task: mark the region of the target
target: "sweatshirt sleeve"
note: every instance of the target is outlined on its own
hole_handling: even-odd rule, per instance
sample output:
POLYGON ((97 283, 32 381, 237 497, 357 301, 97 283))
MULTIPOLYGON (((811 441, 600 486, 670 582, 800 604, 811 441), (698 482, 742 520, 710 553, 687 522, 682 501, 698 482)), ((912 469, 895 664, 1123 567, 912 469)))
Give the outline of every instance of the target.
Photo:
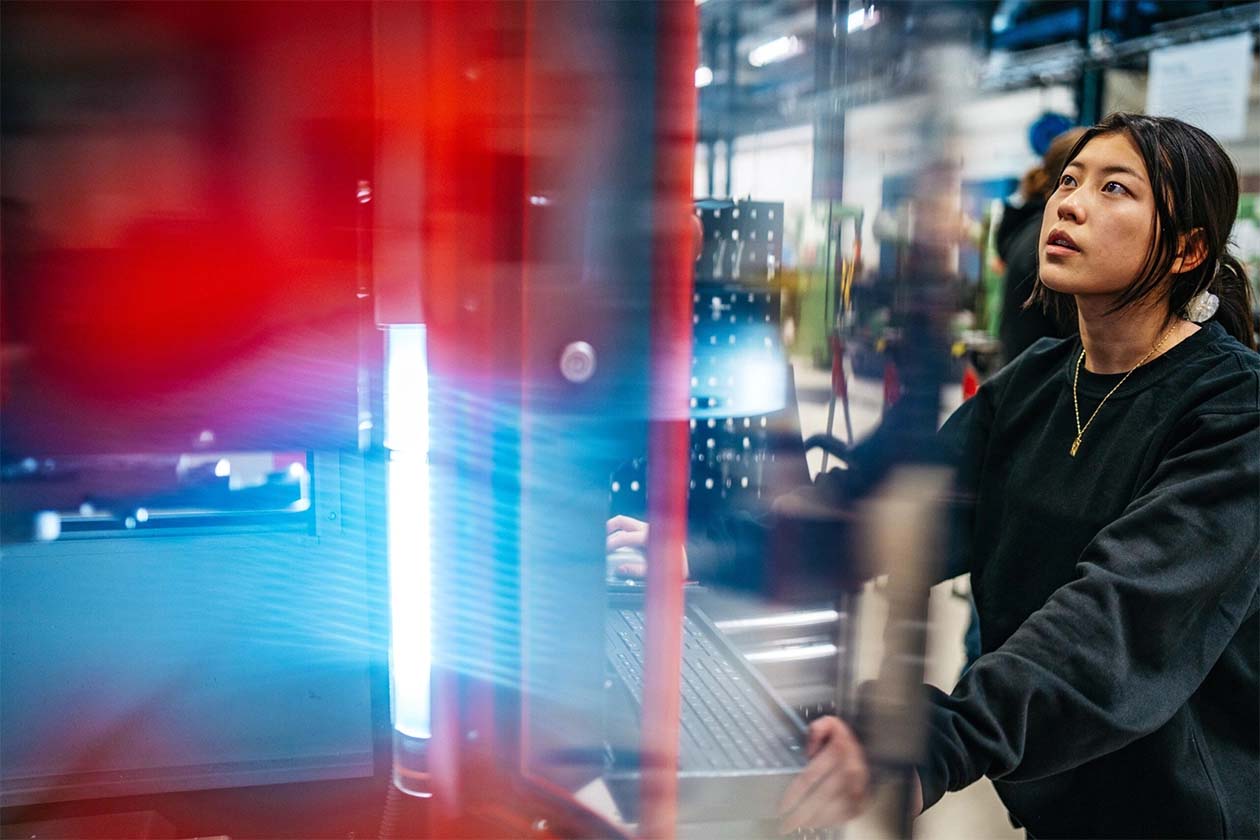
POLYGON ((954 467, 952 498, 946 509, 949 539, 943 565, 933 582, 937 583, 969 572, 972 567, 971 549, 973 540, 975 503, 993 416, 994 385, 1001 381, 995 378, 980 389, 978 393, 959 407, 948 419, 938 434, 944 462, 954 467))
POLYGON ((1097 534, 1079 557, 1074 580, 1058 589, 1000 648, 979 658, 949 695, 930 688, 927 757, 919 769, 926 808, 948 791, 962 789, 982 776, 1023 782, 1062 772, 1109 753, 1161 727, 1195 692, 1253 607, 1260 568, 1260 414, 1253 410, 1235 414, 1201 414, 1187 419, 1177 433, 1175 444, 1121 516, 1097 534))

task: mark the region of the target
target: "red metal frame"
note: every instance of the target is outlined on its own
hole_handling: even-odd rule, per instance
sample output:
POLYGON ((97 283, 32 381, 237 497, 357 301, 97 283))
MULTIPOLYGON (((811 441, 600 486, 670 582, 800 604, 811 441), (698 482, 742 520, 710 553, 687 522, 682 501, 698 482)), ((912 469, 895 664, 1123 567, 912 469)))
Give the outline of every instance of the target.
POLYGON ((691 199, 696 128, 696 98, 693 75, 697 60, 697 14, 692 3, 661 4, 657 69, 658 157, 655 192, 658 225, 655 237, 651 297, 652 327, 652 418, 649 457, 649 516, 651 523, 648 563, 643 720, 642 835, 652 837, 673 837, 677 811, 677 753, 679 740, 681 644, 684 572, 682 548, 685 540, 689 459, 688 405, 692 344, 692 304, 694 260, 691 199))

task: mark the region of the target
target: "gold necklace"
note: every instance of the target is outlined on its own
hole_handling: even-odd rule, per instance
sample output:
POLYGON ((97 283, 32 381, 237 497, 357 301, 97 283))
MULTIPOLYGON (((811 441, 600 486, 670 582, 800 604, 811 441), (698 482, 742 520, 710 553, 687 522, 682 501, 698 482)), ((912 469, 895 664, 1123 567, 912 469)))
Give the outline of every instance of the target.
POLYGON ((1175 320, 1147 354, 1131 369, 1122 378, 1103 398, 1083 426, 1081 424, 1077 389, 1080 370, 1086 355, 1084 345, 1076 366, 1073 381, 1073 403, 1077 432, 1069 451, 1070 456, 1075 457, 1081 444, 1083 435, 1098 414, 1104 404, 1124 383, 1135 371, 1149 360, 1157 352, 1176 326, 1175 320))

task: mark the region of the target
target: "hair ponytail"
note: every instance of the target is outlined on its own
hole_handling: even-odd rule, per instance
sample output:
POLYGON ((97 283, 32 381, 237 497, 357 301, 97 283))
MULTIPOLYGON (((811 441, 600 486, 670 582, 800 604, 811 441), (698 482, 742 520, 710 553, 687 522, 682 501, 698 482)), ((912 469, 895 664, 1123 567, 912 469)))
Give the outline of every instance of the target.
POLYGON ((1215 274, 1207 289, 1219 297, 1219 305, 1214 318, 1236 339, 1253 350, 1257 348, 1253 323, 1253 315, 1250 284, 1244 267, 1239 260, 1225 250, 1219 256, 1215 274))

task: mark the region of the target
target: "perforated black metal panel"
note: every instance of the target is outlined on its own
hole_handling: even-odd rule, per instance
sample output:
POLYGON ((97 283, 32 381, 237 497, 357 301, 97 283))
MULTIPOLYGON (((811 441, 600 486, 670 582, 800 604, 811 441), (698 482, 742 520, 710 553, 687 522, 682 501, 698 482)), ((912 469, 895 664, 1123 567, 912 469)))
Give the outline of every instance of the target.
MULTIPOLYGON (((784 409, 790 404, 787 361, 780 333, 781 295, 775 282, 780 264, 784 206, 780 202, 698 202, 696 213, 703 226, 704 247, 696 262, 693 302, 693 349, 690 408, 691 418, 691 514, 703 517, 719 505, 730 508, 760 498, 769 462, 775 460, 774 447, 768 444, 781 429, 784 409)), ((645 510, 645 463, 640 459, 623 465, 612 478, 613 509, 631 514, 645 510)))
POLYGON ((783 225, 783 203, 746 201, 734 202, 703 201, 697 204, 696 213, 701 220, 704 232, 704 247, 696 262, 695 283, 732 282, 756 286, 769 285, 776 277, 781 264, 783 225))

